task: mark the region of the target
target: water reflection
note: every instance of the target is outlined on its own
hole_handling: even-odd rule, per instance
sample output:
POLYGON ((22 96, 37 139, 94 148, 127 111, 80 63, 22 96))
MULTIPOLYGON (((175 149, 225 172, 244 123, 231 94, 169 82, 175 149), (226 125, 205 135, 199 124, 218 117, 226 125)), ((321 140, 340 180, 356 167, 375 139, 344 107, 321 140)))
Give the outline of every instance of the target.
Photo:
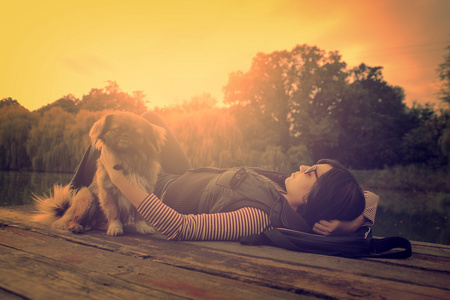
POLYGON ((370 189, 375 193, 379 195, 381 199, 376 218, 376 222, 372 229, 375 236, 401 236, 412 240, 450 245, 450 227, 447 222, 450 216, 450 194, 446 193, 422 193, 410 191, 379 190, 375 189, 370 189))
MULTIPOLYGON (((401 236, 415 241, 419 241, 445 244, 450 245, 450 228, 448 225, 448 219, 450 215, 450 194, 440 193, 433 193, 422 194, 409 192, 370 189, 381 197, 380 207, 378 208, 375 226, 373 228, 374 235, 379 236, 401 236)), ((73 174, 60 173, 16 172, 10 172, 0 171, 1 186, 0 195, 0 206, 23 205, 33 204, 32 194, 42 195, 48 193, 55 184, 59 184, 64 185, 69 183, 73 174)))
POLYGON ((51 173, 29 172, 21 172, 9 171, 11 172, 0 171, 1 186, 0 197, 0 206, 22 205, 33 204, 32 195, 35 194, 40 195, 47 194, 53 186, 55 184, 59 184, 64 185, 69 183, 73 175, 74 174, 62 173, 51 173))
POLYGON ((375 236, 401 236, 416 241, 445 244, 450 245, 450 229, 448 225, 448 216, 433 212, 425 212, 421 214, 396 213, 385 209, 381 207, 377 213, 376 223, 373 227, 373 232, 375 236))

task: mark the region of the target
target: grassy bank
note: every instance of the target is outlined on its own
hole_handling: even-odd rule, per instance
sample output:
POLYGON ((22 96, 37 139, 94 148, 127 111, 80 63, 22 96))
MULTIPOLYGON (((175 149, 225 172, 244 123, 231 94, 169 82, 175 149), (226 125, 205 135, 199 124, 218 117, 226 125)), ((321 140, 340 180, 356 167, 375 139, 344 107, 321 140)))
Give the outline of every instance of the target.
POLYGON ((412 214, 427 212, 434 212, 445 215, 450 217, 450 182, 449 173, 447 169, 434 170, 430 168, 414 165, 400 166, 380 170, 358 171, 353 172, 364 189, 373 191, 381 197, 380 207, 398 213, 402 212, 412 214))
POLYGON ((358 180, 363 187, 368 189, 372 188, 403 191, 424 192, 439 192, 450 193, 450 175, 448 169, 434 169, 418 165, 410 165, 406 166, 398 166, 381 170, 353 171, 358 180))
POLYGON ((383 170, 353 171, 363 188, 372 191, 380 196, 380 201, 373 233, 379 236, 402 236, 413 240, 445 244, 450 245, 450 228, 449 224, 450 214, 450 183, 449 172, 445 169, 437 170, 416 165, 388 168, 383 170))

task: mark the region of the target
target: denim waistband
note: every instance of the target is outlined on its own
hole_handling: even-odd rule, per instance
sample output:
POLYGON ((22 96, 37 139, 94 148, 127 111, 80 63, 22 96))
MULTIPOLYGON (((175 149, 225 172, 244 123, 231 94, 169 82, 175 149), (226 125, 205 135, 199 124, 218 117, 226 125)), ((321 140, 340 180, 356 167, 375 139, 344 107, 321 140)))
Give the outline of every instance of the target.
POLYGON ((158 175, 158 179, 155 186, 154 192, 153 192, 155 195, 156 196, 162 200, 162 196, 166 190, 169 184, 178 177, 179 177, 179 175, 169 174, 163 173, 158 175))

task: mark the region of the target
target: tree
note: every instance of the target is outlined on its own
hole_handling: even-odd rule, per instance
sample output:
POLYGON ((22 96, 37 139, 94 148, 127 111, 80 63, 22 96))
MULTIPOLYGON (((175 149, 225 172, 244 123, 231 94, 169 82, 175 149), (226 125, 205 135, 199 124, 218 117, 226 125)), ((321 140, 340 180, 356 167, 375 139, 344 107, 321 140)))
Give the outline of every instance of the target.
POLYGON ((316 47, 301 45, 289 51, 277 51, 270 54, 259 53, 255 58, 249 71, 245 73, 241 71, 230 74, 228 85, 224 87, 226 103, 230 104, 239 123, 243 124, 245 140, 251 139, 249 133, 258 133, 258 139, 267 139, 268 146, 281 146, 282 151, 295 158, 297 152, 307 159, 304 149, 300 151, 302 145, 306 146, 313 161, 324 157, 338 159, 346 165, 356 168, 379 168, 397 163, 401 156, 401 142, 403 135, 412 129, 412 121, 408 114, 404 99, 403 89, 390 85, 384 80, 381 67, 371 67, 364 64, 350 70, 346 70, 346 63, 342 61, 338 52, 326 52, 316 47), (254 128, 249 127, 261 125, 263 129, 254 128))
POLYGON ((202 95, 198 95, 191 98, 190 101, 184 101, 180 108, 186 112, 203 110, 206 109, 212 109, 216 107, 217 105, 217 99, 213 97, 212 96, 211 94, 207 93, 203 93, 202 95))
POLYGON ((297 91, 294 95, 296 106, 292 112, 293 120, 292 134, 296 137, 309 148, 312 155, 315 160, 325 157, 331 157, 325 155, 323 149, 337 147, 340 129, 340 124, 337 122, 335 114, 336 107, 342 102, 342 98, 347 86, 347 81, 346 63, 341 60, 341 56, 336 52, 330 52, 326 56, 324 51, 307 51, 307 49, 298 49, 303 59, 303 65, 300 72, 296 74, 297 80, 295 84, 297 91))
POLYGON ((134 91, 132 95, 122 92, 118 85, 115 81, 108 81, 108 85, 104 88, 100 89, 96 88, 92 88, 88 95, 84 95, 77 106, 80 111, 82 109, 92 111, 99 111, 108 110, 127 111, 132 112, 139 115, 143 113, 147 110, 145 103, 145 96, 142 91, 134 91))
POLYGON ((48 111, 54 107, 59 107, 63 109, 65 111, 70 113, 75 114, 79 111, 78 104, 81 101, 74 96, 75 95, 69 94, 47 105, 42 107, 41 108, 37 110, 42 114, 48 111))
POLYGON ((64 137, 68 125, 74 122, 74 117, 71 113, 66 112, 60 107, 54 107, 42 115, 37 123, 32 127, 27 144, 27 151, 32 163, 33 170, 38 171, 49 171, 68 172, 73 171, 78 162, 70 154, 70 148, 72 145, 67 143, 64 137))
POLYGON ((440 80, 441 87, 440 85, 439 97, 443 102, 449 104, 450 106, 450 46, 447 47, 448 52, 446 56, 444 58, 444 62, 440 64, 437 70, 438 75, 438 79, 440 80))
POLYGON ((284 51, 272 53, 268 55, 259 53, 253 61, 251 68, 247 73, 237 72, 230 74, 228 84, 224 87, 225 95, 225 103, 236 105, 245 111, 244 115, 246 119, 257 119, 263 124, 266 131, 275 131, 280 139, 276 142, 286 150, 289 145, 289 131, 288 116, 291 98, 284 86, 284 82, 286 79, 286 65, 288 53, 284 51))
POLYGON ((4 107, 5 106, 21 106, 17 100, 13 99, 10 97, 6 98, 3 98, 0 102, 0 108, 4 107))
POLYGON ((447 111, 443 111, 441 114, 441 118, 445 124, 438 142, 443 155, 446 159, 448 164, 450 164, 450 112, 448 109, 447 111))
POLYGON ((184 111, 179 109, 165 110, 161 114, 170 129, 174 134, 187 155, 193 167, 229 167, 243 164, 239 161, 241 154, 242 133, 236 123, 235 119, 229 114, 225 108, 203 108, 199 110, 184 111))
POLYGON ((436 112, 431 104, 419 105, 421 104, 414 103, 412 108, 409 111, 412 127, 410 131, 405 134, 402 139, 402 156, 401 163, 405 165, 412 164, 425 164, 432 167, 438 167, 445 163, 445 159, 439 145, 445 126, 445 115, 436 113, 436 112))
POLYGON ((343 96, 330 112, 337 120, 340 129, 338 146, 328 148, 328 157, 333 156, 347 165, 357 168, 381 168, 385 165, 392 165, 398 163, 400 158, 402 136, 411 129, 411 121, 408 116, 407 109, 404 103, 404 93, 401 88, 389 85, 384 79, 382 73, 382 67, 370 67, 362 64, 350 70, 350 83, 343 96))
POLYGON ((65 129, 63 135, 64 144, 68 145, 68 151, 67 156, 71 163, 68 168, 69 172, 75 171, 75 168, 81 159, 88 146, 91 142, 89 136, 89 132, 94 123, 106 114, 104 111, 100 112, 93 112, 84 110, 80 110, 73 118, 73 122, 67 122, 64 127, 65 129))
POLYGON ((449 164, 450 162, 450 108, 449 110, 450 104, 450 46, 448 46, 447 49, 448 50, 447 54, 444 58, 444 62, 440 64, 437 70, 440 83, 439 99, 444 103, 447 104, 447 109, 443 110, 441 114, 443 119, 445 119, 445 127, 442 132, 442 136, 440 137, 439 142, 440 148, 442 152, 446 157, 449 164))
POLYGON ((50 110, 55 107, 59 107, 63 110, 72 114, 77 114, 80 110, 97 111, 111 110, 122 111, 128 111, 139 115, 143 113, 147 110, 146 104, 145 95, 142 91, 134 91, 131 96, 127 93, 123 92, 115 81, 108 81, 108 85, 103 88, 92 88, 88 94, 83 96, 81 100, 77 98, 73 95, 69 94, 45 106, 44 106, 37 110, 42 114, 50 110))
POLYGON ((276 51, 270 54, 259 53, 254 59, 250 70, 245 73, 239 71, 230 74, 228 84, 224 87, 225 97, 225 102, 234 106, 236 111, 243 110, 246 120, 254 118, 260 121, 265 131, 274 132, 279 139, 274 146, 281 146, 285 154, 292 145, 298 144, 300 137, 303 144, 312 145, 325 141, 334 141, 336 134, 332 121, 328 117, 328 107, 338 101, 341 92, 345 85, 345 64, 337 52, 326 53, 318 48, 300 44, 290 51, 276 51))
POLYGON ((31 165, 29 157, 26 150, 26 145, 30 129, 37 120, 34 114, 30 112, 16 101, 9 98, 7 99, 3 99, 0 103, 0 168, 17 170, 30 168, 31 165))

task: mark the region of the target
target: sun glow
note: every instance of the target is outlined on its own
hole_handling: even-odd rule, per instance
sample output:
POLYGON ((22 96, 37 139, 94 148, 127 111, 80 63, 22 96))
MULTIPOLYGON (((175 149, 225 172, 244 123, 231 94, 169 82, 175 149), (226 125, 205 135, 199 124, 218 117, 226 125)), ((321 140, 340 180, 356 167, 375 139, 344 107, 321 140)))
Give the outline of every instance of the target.
POLYGON ((449 1, 338 1, 300 1, 296 0, 276 1, 257 0, 247 1, 138 1, 19 1, 2 4, 4 26, 0 28, 2 43, 0 51, 0 98, 13 97, 31 111, 71 93, 80 98, 92 88, 103 88, 108 80, 116 81, 125 92, 143 90, 152 105, 162 106, 184 101, 203 93, 210 93, 221 102, 223 86, 227 83, 229 73, 240 70, 247 71, 253 58, 259 52, 269 53, 278 50, 290 50, 298 44, 315 45, 326 51, 338 50, 349 65, 356 65, 362 62, 374 66, 383 65, 386 80, 391 84, 403 86, 411 100, 431 100, 434 96, 429 84, 435 77, 434 70, 441 61, 448 42, 449 21, 446 17, 450 7, 449 1), (411 45, 423 45, 414 50, 411 45), (412 89, 421 84, 423 89, 412 89))

